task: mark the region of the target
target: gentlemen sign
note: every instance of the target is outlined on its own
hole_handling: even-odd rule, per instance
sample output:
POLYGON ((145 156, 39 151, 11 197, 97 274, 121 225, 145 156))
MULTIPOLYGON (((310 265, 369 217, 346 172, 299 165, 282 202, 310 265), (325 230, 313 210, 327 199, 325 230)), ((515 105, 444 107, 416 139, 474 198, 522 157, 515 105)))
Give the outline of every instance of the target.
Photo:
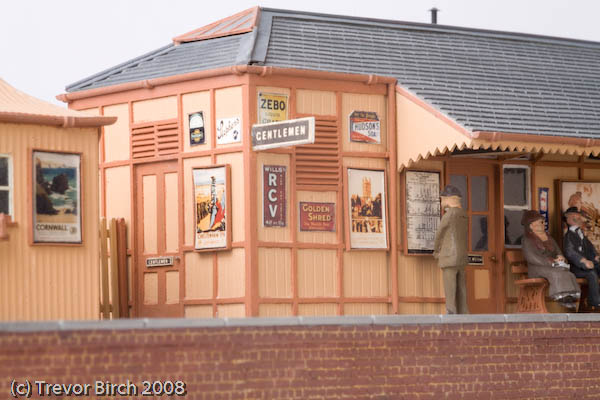
POLYGON ((252 144, 254 150, 259 150, 305 144, 314 143, 315 133, 315 117, 306 117, 303 118, 271 123, 253 125, 252 130, 252 144))
POLYGON ((265 165, 263 169, 263 225, 266 227, 286 227, 286 194, 285 190, 286 186, 285 178, 286 176, 286 166, 269 166, 265 165))
POLYGON ((161 257, 151 257, 146 259, 146 267, 154 267, 165 266, 169 266, 173 265, 173 256, 163 256, 161 257))

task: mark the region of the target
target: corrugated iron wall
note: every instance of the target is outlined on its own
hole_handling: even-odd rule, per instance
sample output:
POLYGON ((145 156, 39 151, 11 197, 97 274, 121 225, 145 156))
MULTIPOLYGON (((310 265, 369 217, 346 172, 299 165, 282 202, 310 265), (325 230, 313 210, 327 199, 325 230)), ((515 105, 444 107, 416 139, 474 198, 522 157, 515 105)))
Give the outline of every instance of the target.
POLYGON ((97 319, 99 315, 99 277, 98 261, 99 249, 98 226, 99 205, 98 200, 98 130, 94 128, 72 128, 68 129, 21 124, 0 124, 0 153, 9 154, 13 157, 14 221, 19 225, 9 228, 9 241, 0 241, 0 320, 92 319, 97 319), (31 149, 64 151, 82 153, 81 165, 83 245, 72 246, 62 245, 29 245, 29 235, 31 227, 31 211, 27 204, 31 190, 28 177, 31 166, 31 149))

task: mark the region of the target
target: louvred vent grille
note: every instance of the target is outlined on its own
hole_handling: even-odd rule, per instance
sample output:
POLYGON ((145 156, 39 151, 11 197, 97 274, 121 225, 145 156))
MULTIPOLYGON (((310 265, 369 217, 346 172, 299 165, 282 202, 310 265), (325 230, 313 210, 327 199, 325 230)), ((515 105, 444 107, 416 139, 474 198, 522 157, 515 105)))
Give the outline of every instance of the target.
POLYGON ((131 128, 131 141, 132 155, 133 159, 148 158, 176 154, 180 151, 179 144, 179 126, 177 118, 171 120, 167 120, 149 123, 134 124, 131 128))
POLYGON ((337 123, 336 119, 323 119, 316 118, 315 123, 315 144, 297 146, 295 151, 296 157, 296 185, 301 186, 306 186, 337 187, 341 180, 339 151, 340 147, 337 123))

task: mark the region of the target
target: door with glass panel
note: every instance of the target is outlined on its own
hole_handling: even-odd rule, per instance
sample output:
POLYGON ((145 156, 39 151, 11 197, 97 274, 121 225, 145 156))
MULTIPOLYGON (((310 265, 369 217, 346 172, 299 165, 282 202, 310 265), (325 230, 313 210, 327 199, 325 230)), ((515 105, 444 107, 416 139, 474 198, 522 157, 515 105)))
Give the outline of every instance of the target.
POLYGON ((469 222, 469 234, 468 251, 470 262, 466 269, 467 289, 467 299, 470 313, 493 313, 497 311, 494 295, 495 291, 493 281, 499 264, 496 249, 495 225, 498 211, 495 204, 496 189, 495 171, 496 165, 472 160, 468 162, 460 161, 452 161, 447 164, 447 178, 446 182, 455 186, 462 192, 462 207, 467 211, 469 222))

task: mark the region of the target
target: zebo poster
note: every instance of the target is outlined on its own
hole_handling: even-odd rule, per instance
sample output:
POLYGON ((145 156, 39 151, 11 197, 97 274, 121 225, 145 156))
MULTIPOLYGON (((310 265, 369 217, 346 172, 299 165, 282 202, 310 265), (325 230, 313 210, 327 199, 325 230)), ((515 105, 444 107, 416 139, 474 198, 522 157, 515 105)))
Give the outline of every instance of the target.
POLYGON ((81 179, 80 172, 81 158, 79 154, 55 152, 32 151, 32 187, 33 243, 82 243, 81 220, 81 179))
POLYGON ((288 94, 282 94, 266 93, 260 92, 258 95, 258 124, 262 124, 267 123, 283 121, 288 119, 288 94))
POLYGON ((229 177, 230 173, 228 164, 211 167, 200 167, 192 169, 195 216, 195 250, 201 250, 229 249, 231 244, 230 203, 229 177))
POLYGON ((347 178, 349 214, 350 248, 365 249, 388 249, 387 232, 387 214, 385 175, 385 170, 352 169, 347 167, 347 178))

